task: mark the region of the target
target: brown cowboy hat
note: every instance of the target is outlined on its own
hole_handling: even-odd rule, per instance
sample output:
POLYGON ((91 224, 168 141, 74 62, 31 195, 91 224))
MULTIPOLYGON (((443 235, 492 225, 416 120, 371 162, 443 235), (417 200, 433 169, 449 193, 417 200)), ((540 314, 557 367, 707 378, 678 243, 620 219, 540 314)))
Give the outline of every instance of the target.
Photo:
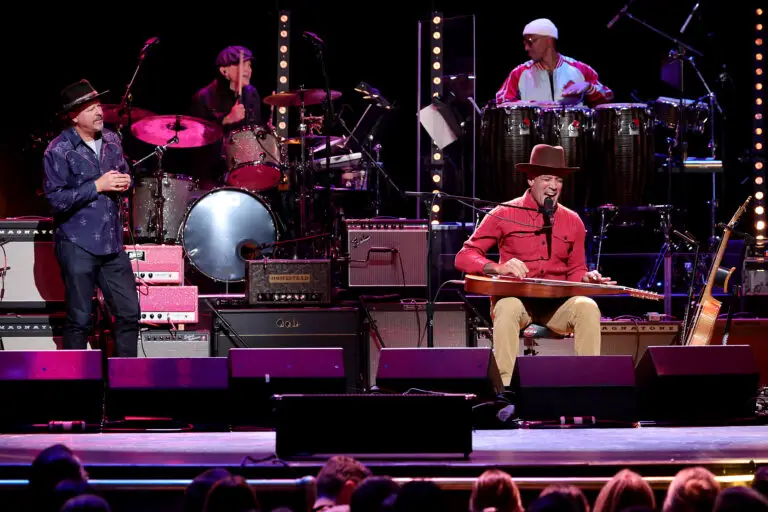
POLYGON ((528 174, 532 178, 539 175, 565 176, 573 172, 581 170, 577 167, 566 167, 564 149, 560 146, 552 146, 545 144, 539 144, 533 147, 530 159, 530 163, 519 163, 515 165, 517 169, 528 174))

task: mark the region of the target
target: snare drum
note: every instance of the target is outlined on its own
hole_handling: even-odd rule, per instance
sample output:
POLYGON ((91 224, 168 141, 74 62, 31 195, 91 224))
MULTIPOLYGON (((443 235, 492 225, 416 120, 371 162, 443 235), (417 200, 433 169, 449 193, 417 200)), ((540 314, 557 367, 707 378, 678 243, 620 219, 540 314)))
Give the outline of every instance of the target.
POLYGON ((282 178, 281 163, 285 161, 284 152, 284 145, 280 143, 276 134, 264 127, 251 125, 232 131, 224 137, 224 144, 228 171, 224 178, 225 183, 230 186, 243 188, 257 192, 268 190, 276 186, 282 178))
POLYGON ((653 139, 653 130, 654 120, 648 105, 640 103, 613 103, 600 105, 594 107, 594 120, 595 160, 600 172, 595 175, 601 190, 600 202, 622 206, 635 206, 647 203, 650 184, 653 179, 654 144, 653 139))
POLYGON ((686 132, 700 134, 705 132, 706 124, 709 119, 709 104, 688 99, 683 99, 682 110, 680 100, 667 97, 660 97, 652 103, 652 108, 659 125, 671 130, 676 130, 679 123, 683 123, 686 132))
MULTIPOLYGON (((179 232, 185 212, 189 203, 200 188, 198 181, 186 175, 166 173, 161 176, 161 191, 164 199, 163 206, 163 238, 165 242, 175 243, 179 238, 179 232)), ((132 197, 132 223, 136 241, 156 241, 158 233, 158 212, 156 205, 157 178, 150 176, 136 179, 132 197)))

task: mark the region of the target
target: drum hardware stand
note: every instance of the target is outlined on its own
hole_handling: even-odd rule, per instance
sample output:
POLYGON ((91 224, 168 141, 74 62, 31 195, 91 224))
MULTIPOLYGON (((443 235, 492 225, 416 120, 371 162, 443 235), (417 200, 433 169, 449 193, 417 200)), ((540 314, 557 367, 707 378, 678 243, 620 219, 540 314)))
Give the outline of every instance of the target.
POLYGON ((156 189, 152 196, 155 200, 157 226, 157 243, 163 245, 164 239, 163 224, 164 226, 163 212, 165 199, 162 192, 162 186, 163 174, 162 161, 164 153, 170 145, 178 143, 179 141, 178 135, 174 135, 165 145, 156 147, 154 151, 138 161, 134 162, 134 168, 148 159, 153 156, 157 156, 158 160, 158 164, 154 175, 156 179, 156 189))
MULTIPOLYGON (((426 310, 427 322, 427 347, 431 348, 434 347, 434 304, 435 300, 433 296, 432 285, 432 260, 433 248, 432 223, 427 221, 427 242, 426 274, 427 296, 426 310)), ((442 199, 451 199, 468 204, 473 201, 484 204, 498 206, 539 213, 538 209, 491 201, 481 200, 471 197, 448 194, 440 192, 429 192, 407 191, 403 194, 407 197, 430 198, 424 202, 428 202, 428 211, 432 212, 432 207, 438 197, 442 199)))
MULTIPOLYGON (((127 112, 128 126, 132 126, 131 110, 132 96, 131 91, 140 68, 146 56, 147 50, 159 42, 159 37, 153 37, 146 41, 146 42, 140 53, 139 59, 133 75, 122 98, 117 112, 118 116, 122 116, 123 112, 127 112)), ((118 126, 117 132, 122 135, 122 126, 118 126)))
POLYGON ((698 261, 700 246, 699 242, 692 237, 689 233, 683 234, 676 230, 672 230, 674 234, 695 247, 694 261, 691 273, 687 299, 685 309, 681 330, 681 334, 679 339, 681 346, 687 338, 687 332, 688 318, 692 305, 693 297, 698 261))
POLYGON ((664 307, 664 314, 669 318, 671 317, 672 303, 672 262, 673 250, 671 240, 671 217, 672 205, 660 205, 656 207, 660 214, 660 222, 664 238, 664 242, 651 271, 645 276, 641 280, 638 284, 638 288, 643 289, 651 289, 659 271, 659 267, 663 264, 664 307))

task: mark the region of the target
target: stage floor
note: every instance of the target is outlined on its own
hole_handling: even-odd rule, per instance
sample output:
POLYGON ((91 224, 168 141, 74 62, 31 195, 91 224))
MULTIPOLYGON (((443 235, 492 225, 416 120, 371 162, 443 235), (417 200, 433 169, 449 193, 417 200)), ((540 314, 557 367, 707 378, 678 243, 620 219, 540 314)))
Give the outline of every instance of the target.
MULTIPOLYGON (((535 478, 577 476, 606 477, 625 467, 635 468, 645 476, 671 476, 683 466, 702 465, 710 468, 718 475, 752 474, 755 467, 768 462, 768 426, 731 426, 727 427, 648 427, 615 429, 497 430, 475 431, 473 438, 473 452, 469 459, 431 459, 412 457, 400 460, 386 460, 360 457, 377 473, 400 477, 475 477, 489 467, 502 468, 517 476, 535 478)), ((246 456, 256 460, 269 459, 275 452, 275 432, 235 432, 231 433, 141 433, 0 435, 0 478, 23 478, 29 465, 40 450, 54 443, 63 443, 71 447, 85 464, 91 477, 117 479, 192 478, 204 469, 213 466, 235 468, 249 478, 293 478, 315 474, 324 460, 278 461, 272 459, 240 466, 246 456)), ((364 431, 361 435, 376 436, 374 431, 364 431)))

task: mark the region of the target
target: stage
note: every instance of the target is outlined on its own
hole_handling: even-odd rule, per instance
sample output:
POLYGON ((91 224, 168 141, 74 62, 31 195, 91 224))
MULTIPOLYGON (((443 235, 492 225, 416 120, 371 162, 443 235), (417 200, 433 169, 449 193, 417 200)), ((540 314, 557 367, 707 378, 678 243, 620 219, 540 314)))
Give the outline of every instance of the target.
MULTIPOLYGON (((587 477, 608 478, 621 468, 630 467, 649 477, 671 477, 683 466, 704 465, 718 475, 736 478, 751 474, 755 467, 768 462, 768 425, 745 426, 479 430, 473 433, 473 451, 469 459, 442 459, 415 456, 391 460, 360 457, 376 473, 405 478, 472 478, 492 467, 504 469, 528 484, 543 486, 551 479, 567 478, 577 480, 587 477)), ((324 458, 278 461, 275 456, 275 433, 271 431, 254 432, 204 433, 145 432, 141 433, 4 435, 0 437, 0 473, 3 487, 20 483, 37 453, 44 448, 56 443, 66 444, 76 452, 94 481, 107 480, 116 486, 171 479, 191 479, 205 469, 216 466, 229 468, 250 478, 273 479, 314 476, 325 462, 324 458)), ((376 432, 361 432, 374 437, 376 432)))

